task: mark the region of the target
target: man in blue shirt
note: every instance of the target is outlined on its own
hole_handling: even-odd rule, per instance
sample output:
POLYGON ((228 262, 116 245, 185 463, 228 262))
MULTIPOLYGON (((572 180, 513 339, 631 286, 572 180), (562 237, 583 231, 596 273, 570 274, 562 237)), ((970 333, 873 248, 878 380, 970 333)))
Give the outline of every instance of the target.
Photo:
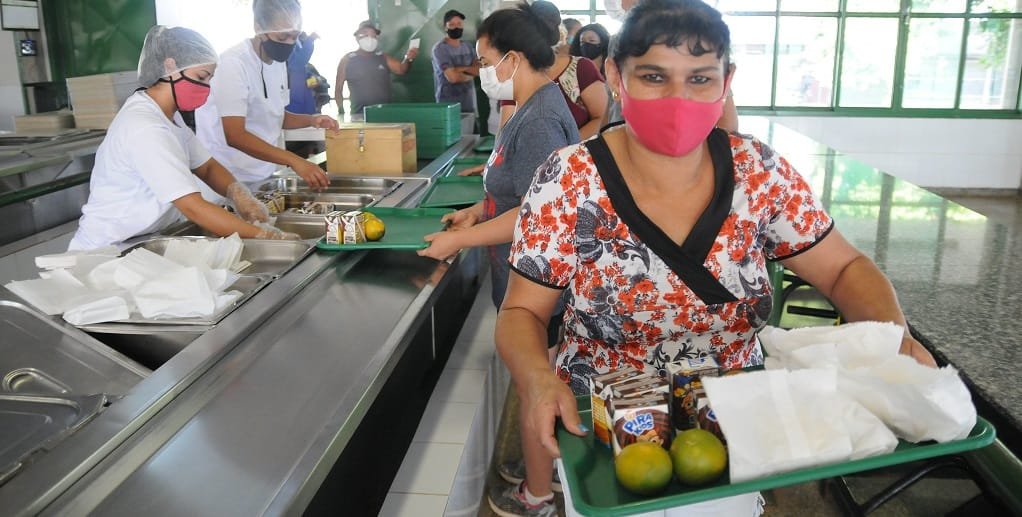
POLYGON ((438 102, 459 102, 463 113, 476 113, 476 97, 473 79, 478 76, 480 66, 473 44, 461 41, 463 35, 465 15, 455 10, 448 10, 443 17, 446 36, 432 48, 432 52, 435 87, 435 97, 438 102))

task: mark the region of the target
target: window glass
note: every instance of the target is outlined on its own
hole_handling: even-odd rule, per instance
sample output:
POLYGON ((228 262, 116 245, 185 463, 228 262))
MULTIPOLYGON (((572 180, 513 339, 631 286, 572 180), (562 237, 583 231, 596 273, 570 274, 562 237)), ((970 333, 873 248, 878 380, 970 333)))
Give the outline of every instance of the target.
POLYGON ((775 18, 764 16, 742 16, 726 18, 732 37, 731 58, 738 68, 731 88, 737 103, 743 106, 770 106, 771 86, 773 82, 773 62, 775 18))
POLYGON ((963 13, 966 9, 967 0, 912 0, 911 5, 911 12, 918 13, 963 13))
POLYGON ((782 11, 804 12, 838 12, 839 4, 838 0, 780 0, 780 6, 782 11))
POLYGON ((960 107, 966 109, 1014 109, 1018 98, 1020 63, 1022 59, 1022 47, 1008 43, 1022 38, 1022 20, 998 19, 971 20, 967 45, 965 69, 961 93, 960 107))
POLYGON ((728 11, 740 12, 745 11, 775 11, 777 4, 776 0, 719 0, 715 7, 723 12, 728 11))
MULTIPOLYGON (((555 3, 558 8, 563 11, 568 10, 590 10, 590 0, 556 0, 555 3)), ((600 3, 602 7, 602 2, 600 2, 600 3)))
POLYGON ((613 35, 618 32, 622 24, 622 22, 616 20, 604 14, 596 16, 595 23, 599 23, 607 30, 609 34, 613 35))
POLYGON ((963 19, 916 19, 910 21, 905 69, 904 89, 902 106, 908 108, 953 108, 954 104, 962 37, 963 19))
POLYGON ((899 19, 894 18, 847 18, 845 28, 845 45, 842 57, 841 83, 839 107, 890 107, 894 79, 895 53, 890 50, 897 47, 899 19))
POLYGON ((1022 4, 1015 0, 973 0, 972 13, 987 13, 991 12, 1004 13, 1015 13, 1022 12, 1022 4))
POLYGON ((837 18, 801 17, 781 17, 779 30, 778 67, 776 106, 798 106, 803 107, 831 105, 833 72, 837 22, 837 18))
POLYGON ((847 0, 846 10, 850 12, 900 12, 900 0, 847 0))

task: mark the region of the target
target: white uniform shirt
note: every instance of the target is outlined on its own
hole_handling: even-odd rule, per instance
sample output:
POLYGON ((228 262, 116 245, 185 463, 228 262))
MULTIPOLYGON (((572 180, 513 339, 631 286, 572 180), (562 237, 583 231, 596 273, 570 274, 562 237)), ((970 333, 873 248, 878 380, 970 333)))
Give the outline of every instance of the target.
POLYGON ((129 97, 112 122, 103 141, 97 151, 91 177, 89 198, 82 211, 78 229, 70 244, 69 249, 90 249, 119 244, 134 236, 157 231, 184 217, 173 205, 173 201, 198 190, 199 180, 191 171, 208 161, 211 156, 175 111, 173 122, 167 118, 155 101, 144 92, 137 92, 129 97))
POLYGON ((236 116, 245 117, 245 129, 271 145, 283 148, 282 129, 286 105, 290 102, 286 64, 278 62, 266 64, 261 60, 252 45, 251 40, 247 39, 223 53, 211 83, 211 94, 206 104, 196 110, 197 136, 217 160, 223 165, 240 181, 251 184, 269 178, 279 166, 250 156, 228 145, 224 134, 221 117, 236 116))

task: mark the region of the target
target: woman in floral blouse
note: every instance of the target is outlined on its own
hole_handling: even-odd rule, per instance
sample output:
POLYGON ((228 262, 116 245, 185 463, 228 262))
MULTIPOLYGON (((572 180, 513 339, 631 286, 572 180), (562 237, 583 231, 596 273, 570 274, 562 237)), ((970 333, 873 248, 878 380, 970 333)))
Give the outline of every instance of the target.
MULTIPOLYGON (((817 288, 835 304, 847 321, 870 320, 906 323, 891 285, 875 264, 846 241, 800 175, 769 147, 752 137, 715 129, 733 69, 729 62, 729 32, 719 13, 698 0, 647 0, 632 9, 622 28, 606 72, 609 86, 622 103, 624 123, 605 129, 597 138, 554 152, 538 171, 519 212, 510 259, 512 273, 497 323, 496 347, 509 368, 527 418, 522 429, 543 444, 544 453, 558 457, 553 421, 559 416, 569 431, 582 436, 574 395, 587 392, 588 377, 627 365, 660 365, 683 357, 712 356, 726 369, 761 365, 764 359, 756 335, 771 311, 771 292, 765 261, 778 261, 817 288), (552 372, 546 358, 545 324, 563 290, 568 290, 564 343, 552 372)), ((935 365, 929 353, 906 332, 901 351, 926 364, 935 365)))

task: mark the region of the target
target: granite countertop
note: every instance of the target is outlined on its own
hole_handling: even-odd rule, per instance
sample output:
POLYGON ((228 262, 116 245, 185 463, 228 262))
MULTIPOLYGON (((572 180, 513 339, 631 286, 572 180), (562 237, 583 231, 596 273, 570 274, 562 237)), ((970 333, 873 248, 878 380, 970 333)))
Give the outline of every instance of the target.
POLYGON ((998 427, 998 435, 1017 455, 1022 453, 1022 377, 1017 373, 1022 360, 1019 337, 1022 333, 1022 273, 1015 257, 1022 257, 1022 229, 1010 228, 908 182, 902 181, 763 118, 742 118, 742 130, 767 142, 803 174, 835 220, 838 229, 860 250, 874 259, 892 282, 911 326, 936 356, 958 368, 971 387, 980 412, 998 427))

